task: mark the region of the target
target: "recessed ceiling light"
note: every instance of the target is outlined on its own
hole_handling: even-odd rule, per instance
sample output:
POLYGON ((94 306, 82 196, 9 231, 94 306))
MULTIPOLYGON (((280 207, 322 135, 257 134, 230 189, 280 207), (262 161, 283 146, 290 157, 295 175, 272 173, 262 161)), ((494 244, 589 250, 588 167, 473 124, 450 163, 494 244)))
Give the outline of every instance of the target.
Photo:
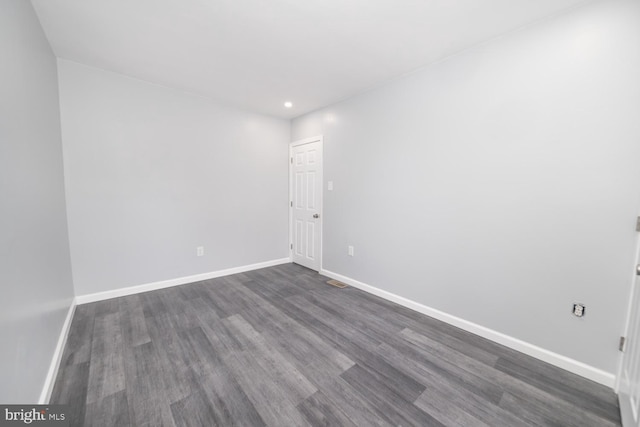
POLYGON ((284 106, 287 108, 291 108, 293 107, 293 103, 289 101, 288 101, 284 103, 284 106))

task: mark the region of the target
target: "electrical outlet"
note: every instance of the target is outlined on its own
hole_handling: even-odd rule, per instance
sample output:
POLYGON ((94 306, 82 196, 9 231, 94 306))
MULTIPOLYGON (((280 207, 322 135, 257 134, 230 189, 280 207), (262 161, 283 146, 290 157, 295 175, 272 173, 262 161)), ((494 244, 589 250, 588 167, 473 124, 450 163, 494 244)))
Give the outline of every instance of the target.
POLYGON ((348 246, 348 255, 352 257, 354 256, 354 247, 352 246, 348 246))
POLYGON ((573 303, 573 308, 572 313, 577 317, 582 317, 585 315, 586 309, 585 305, 583 304, 575 303, 574 305, 573 303))
POLYGON ((199 246, 198 248, 197 246, 197 256, 200 257, 204 255, 204 248, 203 246, 199 246))

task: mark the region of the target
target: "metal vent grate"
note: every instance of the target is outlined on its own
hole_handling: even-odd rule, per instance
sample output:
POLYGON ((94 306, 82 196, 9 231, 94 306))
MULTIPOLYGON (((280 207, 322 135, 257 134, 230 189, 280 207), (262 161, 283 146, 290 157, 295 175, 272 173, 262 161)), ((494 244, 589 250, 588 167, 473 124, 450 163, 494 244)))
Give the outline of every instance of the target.
POLYGON ((348 286, 346 284, 336 280, 334 280, 333 279, 326 282, 326 283, 332 286, 339 288, 344 288, 348 286))

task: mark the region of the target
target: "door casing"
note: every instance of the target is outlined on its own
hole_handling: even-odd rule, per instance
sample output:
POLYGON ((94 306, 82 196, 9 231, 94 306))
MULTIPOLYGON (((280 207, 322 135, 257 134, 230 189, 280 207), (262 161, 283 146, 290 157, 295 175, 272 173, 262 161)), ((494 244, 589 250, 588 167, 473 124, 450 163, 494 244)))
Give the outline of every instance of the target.
POLYGON ((323 135, 320 135, 291 142, 289 148, 289 158, 288 162, 289 166, 289 258, 293 262, 293 241, 294 237, 293 222, 293 200, 294 196, 293 167, 292 161, 294 148, 303 145, 311 143, 318 142, 320 149, 320 155, 322 160, 321 167, 319 171, 320 190, 319 195, 320 214, 319 221, 319 247, 318 256, 319 260, 318 271, 321 272, 323 268, 322 260, 323 256, 324 215, 323 210, 324 205, 323 201, 324 187, 323 173, 324 165, 324 152, 323 135))
MULTIPOLYGON (((640 310, 640 299, 638 293, 640 290, 640 280, 634 268, 633 276, 631 282, 625 327, 622 335, 626 341, 623 350, 619 358, 619 363, 614 390, 618 395, 623 427, 634 426, 634 421, 632 416, 632 411, 628 397, 628 390, 621 390, 630 384, 623 384, 623 379, 625 376, 624 370, 625 364, 632 355, 630 350, 640 344, 640 342, 633 342, 640 340, 640 331, 634 329, 638 326, 631 323, 638 315, 637 311, 640 310)), ((640 264, 640 238, 637 238, 635 259, 637 264, 640 264)), ((640 357, 636 351, 636 358, 640 357)), ((635 426, 639 425, 636 421, 635 426)), ((637 417, 640 418, 640 413, 637 417)))

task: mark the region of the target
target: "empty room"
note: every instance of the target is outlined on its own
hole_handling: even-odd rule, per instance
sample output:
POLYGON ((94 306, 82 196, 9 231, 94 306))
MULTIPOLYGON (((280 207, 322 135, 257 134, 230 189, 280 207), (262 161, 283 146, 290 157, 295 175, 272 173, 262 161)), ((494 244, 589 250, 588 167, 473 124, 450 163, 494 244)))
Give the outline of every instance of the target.
POLYGON ((0 426, 490 426, 640 426, 640 0, 179 0, 0 0, 0 426))

